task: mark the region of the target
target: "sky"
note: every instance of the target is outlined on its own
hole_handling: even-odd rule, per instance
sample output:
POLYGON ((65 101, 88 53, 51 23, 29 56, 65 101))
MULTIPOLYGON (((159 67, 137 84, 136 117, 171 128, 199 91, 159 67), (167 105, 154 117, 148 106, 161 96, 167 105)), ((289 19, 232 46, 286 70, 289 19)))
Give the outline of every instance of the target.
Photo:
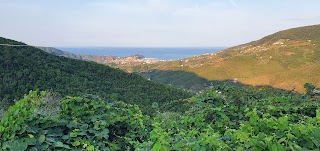
POLYGON ((295 27, 311 25, 320 23, 320 0, 0 0, 0 37, 4 37, 24 42, 31 45, 42 46, 52 46, 56 47, 67 46, 98 46, 121 47, 226 47, 238 45, 262 38, 275 32, 286 29, 295 27))

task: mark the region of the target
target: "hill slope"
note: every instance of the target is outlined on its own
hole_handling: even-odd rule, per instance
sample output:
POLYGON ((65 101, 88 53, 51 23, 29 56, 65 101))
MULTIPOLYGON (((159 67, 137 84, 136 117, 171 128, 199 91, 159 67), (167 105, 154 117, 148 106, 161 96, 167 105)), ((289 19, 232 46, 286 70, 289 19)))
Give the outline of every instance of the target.
MULTIPOLYGON (((145 112, 152 110, 151 105, 154 102, 158 102, 160 105, 169 101, 184 98, 190 97, 189 93, 174 88, 166 85, 146 80, 142 77, 136 74, 131 74, 123 72, 122 70, 116 69, 92 62, 83 61, 61 57, 46 53, 39 49, 30 46, 16 47, 0 46, 0 80, 2 84, 0 86, 0 101, 5 102, 11 101, 18 98, 32 90, 38 89, 43 90, 52 90, 64 96, 69 95, 78 95, 91 94, 99 96, 107 100, 112 101, 116 100, 139 105, 145 112)), ((23 44, 18 42, 3 38, 0 38, 0 43, 13 44, 23 44)))
MULTIPOLYGON (((303 84, 307 82, 311 82, 319 86, 320 84, 320 58, 320 25, 315 25, 313 26, 301 27, 278 32, 274 34, 265 37, 257 41, 255 41, 221 51, 215 54, 210 54, 174 61, 156 63, 156 64, 134 67, 135 70, 139 69, 139 71, 162 70, 178 70, 190 72, 197 74, 199 76, 208 80, 225 80, 229 79, 252 85, 267 85, 279 88, 290 89, 295 89, 300 92, 304 92, 303 84)), ((129 71, 133 71, 133 68, 129 67, 124 69, 129 71)))
POLYGON ((82 60, 86 60, 87 59, 83 59, 81 55, 78 55, 64 51, 51 47, 35 47, 42 50, 48 53, 55 54, 53 55, 61 56, 69 58, 82 60))
POLYGON ((142 76, 147 79, 154 81, 156 81, 174 86, 180 88, 188 90, 190 90, 197 93, 198 92, 203 90, 209 86, 210 86, 213 81, 209 81, 203 78, 199 77, 193 73, 189 72, 179 71, 166 71, 158 70, 155 70, 151 71, 138 73, 142 76))
POLYGON ((154 63, 162 61, 160 60, 149 58, 145 58, 143 55, 139 54, 134 55, 130 56, 122 57, 107 55, 97 55, 79 54, 75 54, 57 49, 58 48, 48 47, 41 47, 37 46, 36 48, 38 48, 48 53, 53 54, 57 56, 61 56, 69 58, 81 60, 90 61, 96 62, 100 64, 104 64, 113 67, 121 68, 123 66, 133 66, 145 64, 149 64, 154 63))

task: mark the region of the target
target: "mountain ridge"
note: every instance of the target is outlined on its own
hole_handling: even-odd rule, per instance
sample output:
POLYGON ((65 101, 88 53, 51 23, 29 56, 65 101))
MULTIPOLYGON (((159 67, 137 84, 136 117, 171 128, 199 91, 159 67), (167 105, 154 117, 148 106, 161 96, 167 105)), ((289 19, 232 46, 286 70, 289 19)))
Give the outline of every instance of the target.
POLYGON ((147 72, 153 70, 169 70, 191 72, 202 78, 209 80, 222 80, 233 79, 242 83, 252 85, 268 85, 277 88, 282 88, 290 90, 294 89, 299 92, 304 92, 303 84, 309 82, 313 83, 316 85, 320 85, 320 80, 316 77, 320 77, 320 25, 311 25, 313 26, 300 27, 277 32, 262 38, 259 40, 240 45, 226 49, 214 54, 209 54, 172 61, 162 62, 149 65, 145 65, 132 67, 127 67, 122 69, 129 71, 147 72))
POLYGON ((42 50, 48 53, 55 54, 53 55, 61 56, 69 58, 81 60, 86 60, 84 59, 83 59, 81 55, 79 55, 71 53, 64 51, 61 50, 53 47, 43 47, 37 46, 39 47, 35 47, 42 50))

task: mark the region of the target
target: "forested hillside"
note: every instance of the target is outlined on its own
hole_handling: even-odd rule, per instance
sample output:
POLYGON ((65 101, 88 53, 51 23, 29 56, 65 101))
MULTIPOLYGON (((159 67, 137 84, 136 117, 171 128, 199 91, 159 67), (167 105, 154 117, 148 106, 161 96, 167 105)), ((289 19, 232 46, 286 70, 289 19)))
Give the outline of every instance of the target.
MULTIPOLYGON (((31 90, 50 90, 59 94, 62 96, 73 95, 80 96, 86 94, 93 94, 110 101, 122 101, 140 106, 144 112, 148 112, 152 103, 155 102, 162 104, 174 100, 192 96, 188 93, 163 84, 161 84, 146 80, 139 75, 126 73, 121 70, 112 68, 92 62, 83 61, 52 55, 31 46, 16 47, 4 46, 0 46, 0 79, 1 83, 0 88, 0 99, 4 105, 7 102, 13 102, 14 99, 18 99, 31 90)), ((0 38, 0 43, 11 44, 23 44, 18 42, 2 38, 0 38)))

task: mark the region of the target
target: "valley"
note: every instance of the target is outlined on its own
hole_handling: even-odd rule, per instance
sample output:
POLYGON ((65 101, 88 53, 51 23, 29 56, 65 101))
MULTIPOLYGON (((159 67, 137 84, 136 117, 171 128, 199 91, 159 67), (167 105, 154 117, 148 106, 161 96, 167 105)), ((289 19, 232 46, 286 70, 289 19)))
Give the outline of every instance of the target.
POLYGON ((319 64, 320 52, 320 24, 281 31, 256 41, 234 47, 212 54, 207 54, 173 61, 149 60, 142 55, 137 55, 125 57, 105 56, 77 55, 48 47, 35 47, 13 40, 0 37, 0 60, 0 150, 8 151, 41 150, 86 150, 90 151, 115 150, 147 150, 158 151, 181 150, 217 150, 221 151, 244 150, 271 150, 275 151, 298 150, 316 150, 320 148, 320 95, 319 80, 320 68, 319 64))
POLYGON ((309 1, 289 0, 275 1, 213 0, 85 0, 78 1, 70 0, 49 1, 33 0, 0 0, 0 151, 320 151, 320 1, 314 0, 309 1))
POLYGON ((256 41, 222 50, 216 53, 209 54, 205 54, 193 57, 177 60, 164 60, 150 59, 138 54, 133 56, 123 57, 111 56, 77 55, 59 50, 47 52, 62 56, 83 60, 92 61, 116 68, 119 68, 130 73, 134 72, 141 75, 147 79, 153 80, 195 92, 201 91, 207 88, 215 81, 222 81, 227 80, 255 86, 270 86, 283 89, 292 90, 299 92, 304 92, 303 84, 309 82, 320 85, 319 77, 320 75, 320 45, 319 34, 320 25, 314 25, 312 26, 302 27, 278 32, 256 41), (187 85, 182 86, 185 81, 190 81, 187 85), (182 82, 178 77, 184 77, 182 82), (195 76, 188 76, 189 72, 195 76), (186 75, 181 74, 185 71, 186 75), (170 75, 166 74, 170 72, 170 75))

